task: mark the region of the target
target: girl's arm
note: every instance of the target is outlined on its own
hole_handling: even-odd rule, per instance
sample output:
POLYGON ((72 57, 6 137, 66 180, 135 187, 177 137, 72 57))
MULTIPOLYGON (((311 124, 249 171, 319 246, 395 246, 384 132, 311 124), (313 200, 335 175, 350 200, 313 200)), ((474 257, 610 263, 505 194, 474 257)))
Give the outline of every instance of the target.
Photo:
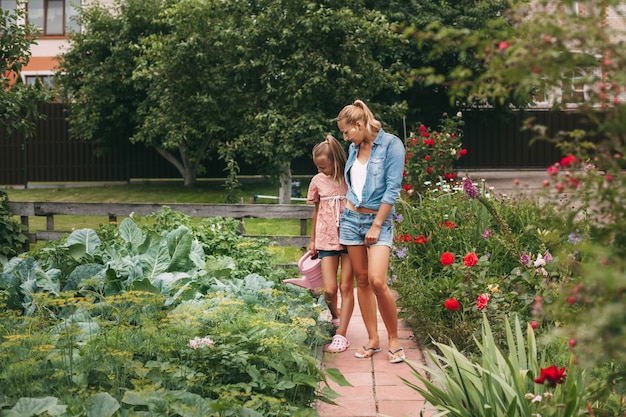
POLYGON ((316 226, 319 208, 319 202, 316 202, 315 204, 313 213, 312 218, 312 224, 310 241, 308 246, 307 249, 309 252, 310 250, 313 255, 317 252, 315 246, 316 226))

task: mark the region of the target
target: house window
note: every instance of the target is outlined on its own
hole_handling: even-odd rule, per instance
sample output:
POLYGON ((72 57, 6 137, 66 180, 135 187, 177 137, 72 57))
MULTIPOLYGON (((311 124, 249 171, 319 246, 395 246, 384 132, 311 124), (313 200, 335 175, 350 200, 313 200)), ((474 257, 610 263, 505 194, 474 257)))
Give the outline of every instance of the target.
POLYGON ((54 78, 52 74, 39 74, 35 75, 25 75, 25 83, 30 85, 34 85, 38 83, 49 88, 54 88, 54 78))
POLYGON ((79 27, 74 18, 79 14, 77 8, 80 4, 80 0, 29 0, 27 5, 28 9, 28 21, 33 24, 41 28, 43 35, 54 36, 64 36, 71 32, 75 32, 79 31, 79 27))

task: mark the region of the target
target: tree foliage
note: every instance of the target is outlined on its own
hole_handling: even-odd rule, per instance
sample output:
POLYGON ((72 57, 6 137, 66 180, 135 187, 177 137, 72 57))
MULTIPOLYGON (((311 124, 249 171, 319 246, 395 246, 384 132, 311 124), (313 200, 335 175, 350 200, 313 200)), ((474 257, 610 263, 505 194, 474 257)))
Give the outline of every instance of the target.
MULTIPOLYGON (((120 0, 112 11, 97 5, 84 8, 80 19, 85 31, 72 37, 70 50, 61 56, 62 84, 73 100, 70 121, 75 136, 92 141, 105 148, 127 138, 153 147, 178 168, 188 185, 194 182, 199 164, 206 155, 226 144, 258 167, 260 173, 290 178, 290 162, 305 153, 334 126, 333 119, 342 107, 357 98, 368 100, 380 97, 379 116, 398 116, 403 111, 397 96, 380 93, 401 91, 404 83, 392 54, 394 43, 401 41, 382 14, 366 9, 358 2, 336 2, 281 0, 265 0, 260 2, 205 0, 156 0, 146 3, 136 0, 120 0)), ((234 152, 221 150, 224 155, 234 152)))
POLYGON ((18 1, 15 10, 0 10, 0 126, 5 126, 9 133, 16 131, 26 136, 31 136, 34 132, 35 122, 40 115, 37 109, 37 104, 50 98, 49 92, 41 84, 29 85, 21 82, 20 74, 23 68, 28 64, 31 54, 30 49, 35 43, 34 37, 37 33, 37 28, 31 24, 24 24, 26 14, 25 5, 18 1))

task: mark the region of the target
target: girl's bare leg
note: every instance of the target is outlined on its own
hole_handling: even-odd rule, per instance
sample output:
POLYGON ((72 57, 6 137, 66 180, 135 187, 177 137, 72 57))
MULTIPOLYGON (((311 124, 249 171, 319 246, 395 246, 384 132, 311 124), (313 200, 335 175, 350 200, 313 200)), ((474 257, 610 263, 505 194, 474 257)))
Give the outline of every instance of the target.
POLYGON ((332 319, 339 319, 338 302, 338 296, 337 273, 339 262, 339 256, 327 256, 321 259, 322 277, 324 288, 324 298, 332 316, 332 319))
POLYGON ((341 295, 340 324, 335 333, 345 337, 350 320, 353 313, 354 305, 354 275, 351 263, 347 254, 340 255, 341 265, 340 282, 339 286, 341 295))

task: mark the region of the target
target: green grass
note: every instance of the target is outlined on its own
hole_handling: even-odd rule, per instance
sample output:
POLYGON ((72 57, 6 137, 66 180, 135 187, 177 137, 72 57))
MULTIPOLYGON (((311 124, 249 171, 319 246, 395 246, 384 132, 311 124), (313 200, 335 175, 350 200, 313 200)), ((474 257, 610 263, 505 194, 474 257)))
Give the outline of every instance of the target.
MULTIPOLYGON (((180 181, 172 182, 150 182, 95 186, 68 185, 56 187, 48 186, 36 186, 26 189, 20 189, 7 187, 3 189, 7 194, 10 201, 20 202, 35 201, 70 202, 135 203, 156 203, 165 205, 176 203, 199 204, 219 204, 225 202, 226 194, 222 181, 201 181, 195 187, 186 188, 180 181)), ((245 219, 246 234, 263 235, 299 235, 300 229, 299 219, 245 219)), ((237 195, 239 202, 247 204, 253 203, 255 195, 278 196, 278 187, 269 180, 256 179, 244 181, 237 195)), ((70 231, 83 228, 97 229, 99 225, 108 223, 108 218, 89 216, 59 216, 54 216, 55 230, 65 230, 70 231)), ((300 248, 280 247, 272 247, 271 249, 281 263, 296 262, 301 255, 300 248)), ((29 218, 29 228, 31 232, 46 229, 46 218, 35 216, 29 218)), ((271 204, 277 201, 270 199, 258 199, 259 203, 271 204)), ((305 194, 309 182, 301 181, 301 188, 305 194)), ((300 200, 293 204, 304 204, 300 200)), ((120 223, 124 218, 117 218, 120 223)))

